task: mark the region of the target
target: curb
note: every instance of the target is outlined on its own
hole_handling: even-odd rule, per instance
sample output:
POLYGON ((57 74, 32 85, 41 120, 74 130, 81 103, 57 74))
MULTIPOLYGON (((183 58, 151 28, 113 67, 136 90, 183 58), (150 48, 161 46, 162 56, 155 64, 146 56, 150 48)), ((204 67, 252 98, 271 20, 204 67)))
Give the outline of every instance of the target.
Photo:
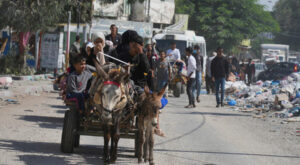
POLYGON ((53 77, 53 74, 39 74, 41 75, 36 75, 20 76, 12 76, 12 80, 18 80, 33 81, 43 80, 47 80, 50 78, 48 77, 53 77))

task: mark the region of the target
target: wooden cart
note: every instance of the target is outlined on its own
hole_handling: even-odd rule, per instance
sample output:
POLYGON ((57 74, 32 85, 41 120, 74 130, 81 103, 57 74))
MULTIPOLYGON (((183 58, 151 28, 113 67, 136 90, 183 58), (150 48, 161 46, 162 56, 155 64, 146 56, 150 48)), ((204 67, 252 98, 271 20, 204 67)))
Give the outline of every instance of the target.
MULTIPOLYGON (((65 153, 72 153, 74 152, 74 148, 76 148, 80 146, 80 137, 81 135, 92 136, 103 136, 103 132, 102 125, 100 118, 96 118, 84 120, 80 119, 79 116, 76 104, 75 102, 68 102, 66 103, 69 108, 69 110, 65 111, 64 121, 63 126, 61 144, 61 151, 65 153)), ((137 137, 138 139, 138 133, 136 125, 137 122, 136 121, 134 127, 133 129, 131 124, 125 121, 125 123, 121 121, 120 130, 120 138, 134 139, 135 141, 135 156, 137 156, 137 147, 138 143, 137 137)), ((135 116, 133 117, 136 118, 135 116)), ((136 119, 134 120, 137 121, 136 119)))

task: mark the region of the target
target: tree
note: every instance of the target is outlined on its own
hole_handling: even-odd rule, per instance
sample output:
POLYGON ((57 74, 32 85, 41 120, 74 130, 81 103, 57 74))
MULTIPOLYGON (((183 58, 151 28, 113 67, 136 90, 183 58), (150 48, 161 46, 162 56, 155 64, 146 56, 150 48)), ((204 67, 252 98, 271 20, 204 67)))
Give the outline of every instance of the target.
MULTIPOLYGON (((65 11, 71 11, 72 13, 72 15, 71 22, 76 23, 77 23, 78 11, 78 1, 80 5, 79 12, 80 10, 80 23, 90 23, 91 19, 91 8, 92 0, 69 0, 69 2, 65 5, 64 10, 65 11)), ((64 12, 62 18, 61 16, 60 22, 67 22, 67 17, 68 19, 67 12, 64 12)))
MULTIPOLYGON (((35 32, 38 30, 42 30, 46 31, 50 27, 55 27, 58 23, 62 22, 66 22, 67 18, 67 10, 73 10, 73 11, 77 9, 77 0, 2 0, 0 4, 0 29, 4 28, 9 27, 18 32, 19 34, 19 43, 20 63, 24 63, 23 58, 25 48, 27 41, 27 37, 30 32, 35 32)), ((90 20, 88 12, 90 11, 89 4, 90 0, 82 0, 82 16, 81 20, 86 21, 90 20)), ((73 20, 76 20, 76 17, 73 17, 73 20)))
POLYGON ((64 9, 66 1, 50 0, 42 0, 44 1, 36 0, 3 0, 0 9, 0 14, 2 15, 0 19, 0 28, 8 26, 19 32, 23 32, 41 30, 47 29, 49 26, 53 26, 59 21, 64 9))
POLYGON ((185 0, 175 0, 175 13, 180 14, 189 14, 191 16, 194 14, 195 10, 195 6, 193 2, 185 0))
POLYGON ((252 38, 256 37, 259 33, 264 32, 275 32, 279 31, 279 27, 277 23, 268 11, 264 11, 263 6, 257 4, 257 0, 192 0, 186 1, 180 0, 176 0, 176 11, 184 12, 190 14, 189 27, 193 30, 199 35, 205 36, 207 43, 207 47, 209 51, 215 50, 218 46, 222 46, 226 50, 230 50, 234 47, 238 45, 244 39, 252 38))
POLYGON ((80 1, 81 3, 81 22, 90 22, 90 9, 91 1, 89 0, 28 0, 3 0, 0 4, 0 29, 4 28, 8 26, 19 32, 23 32, 41 30, 46 30, 50 27, 56 26, 57 23, 66 22, 68 18, 67 15, 67 11, 71 10, 73 14, 72 18, 72 22, 77 22, 77 16, 76 12, 77 8, 77 2, 80 1))
POLYGON ((291 49, 298 50, 300 49, 300 10, 299 12, 300 5, 300 1, 298 0, 279 0, 275 6, 274 9, 274 15, 277 21, 278 21, 281 28, 281 32, 275 34, 276 38, 275 37, 276 42, 290 45, 291 49))

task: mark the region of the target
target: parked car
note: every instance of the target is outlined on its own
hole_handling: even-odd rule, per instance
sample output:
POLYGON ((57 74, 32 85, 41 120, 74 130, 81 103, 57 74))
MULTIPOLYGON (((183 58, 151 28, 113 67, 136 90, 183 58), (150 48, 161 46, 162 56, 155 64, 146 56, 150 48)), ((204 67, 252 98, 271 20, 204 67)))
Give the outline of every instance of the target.
POLYGON ((270 66, 269 67, 268 69, 258 74, 257 79, 258 80, 266 81, 267 80, 280 80, 294 72, 299 72, 300 70, 299 65, 294 63, 286 62, 279 62, 281 63, 276 63, 270 66))

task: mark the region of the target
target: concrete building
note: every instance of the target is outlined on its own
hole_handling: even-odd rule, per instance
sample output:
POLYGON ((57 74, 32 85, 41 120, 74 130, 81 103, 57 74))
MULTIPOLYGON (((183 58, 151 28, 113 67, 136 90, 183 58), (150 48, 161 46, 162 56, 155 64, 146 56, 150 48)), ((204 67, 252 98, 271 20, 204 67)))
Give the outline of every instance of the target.
POLYGON ((126 0, 93 0, 93 13, 94 17, 107 18, 117 20, 129 21, 144 22, 149 22, 153 23, 157 25, 163 24, 168 25, 173 23, 175 12, 175 4, 174 0, 145 0, 142 3, 138 0, 131 4, 126 0))

